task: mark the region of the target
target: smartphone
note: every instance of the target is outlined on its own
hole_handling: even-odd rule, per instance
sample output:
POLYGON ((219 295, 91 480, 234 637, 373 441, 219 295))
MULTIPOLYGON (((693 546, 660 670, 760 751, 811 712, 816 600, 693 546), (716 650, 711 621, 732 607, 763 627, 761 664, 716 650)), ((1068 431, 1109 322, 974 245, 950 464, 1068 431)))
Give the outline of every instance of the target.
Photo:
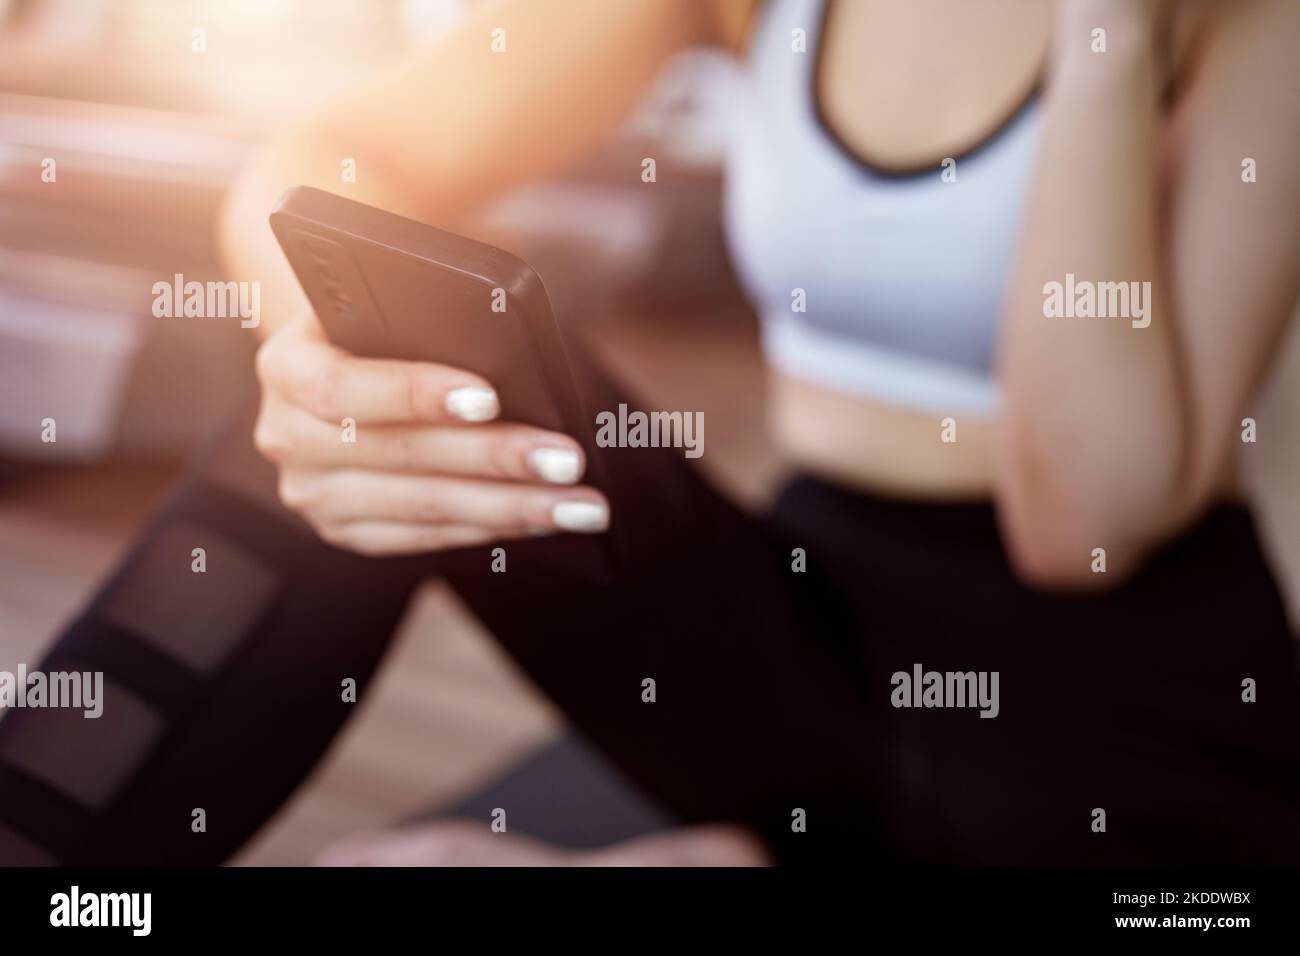
POLYGON ((269 215, 272 228, 330 341, 357 356, 436 362, 478 373, 495 387, 501 404, 501 420, 520 422, 570 435, 583 446, 588 461, 584 482, 610 494, 594 441, 594 425, 584 408, 548 295, 539 275, 525 262, 504 250, 313 188, 290 187, 269 215))

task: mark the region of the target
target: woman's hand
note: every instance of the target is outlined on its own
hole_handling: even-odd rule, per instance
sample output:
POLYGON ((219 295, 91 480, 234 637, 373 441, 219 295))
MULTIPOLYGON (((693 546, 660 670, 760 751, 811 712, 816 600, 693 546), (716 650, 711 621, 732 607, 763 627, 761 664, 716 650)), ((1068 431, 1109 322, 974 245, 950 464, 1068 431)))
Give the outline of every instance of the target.
POLYGON ((257 448, 279 466, 281 501, 302 515, 328 543, 369 555, 389 555, 441 550, 561 531, 600 532, 608 525, 608 503, 597 490, 576 485, 586 467, 582 450, 571 437, 520 424, 496 422, 500 406, 491 384, 469 372, 429 363, 357 358, 328 343, 314 316, 309 315, 276 331, 258 351, 257 370, 264 394, 254 437, 257 448))

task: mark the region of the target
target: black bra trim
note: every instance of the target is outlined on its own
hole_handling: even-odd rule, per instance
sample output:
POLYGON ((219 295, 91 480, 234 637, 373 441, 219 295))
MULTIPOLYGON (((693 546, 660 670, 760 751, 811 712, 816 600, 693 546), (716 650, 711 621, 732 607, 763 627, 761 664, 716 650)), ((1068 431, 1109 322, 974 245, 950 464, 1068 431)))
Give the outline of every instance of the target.
POLYGON ((823 0, 812 70, 811 94, 812 110, 820 130, 839 150, 859 166, 878 177, 897 179, 915 178, 934 173, 945 159, 951 158, 958 161, 969 159, 994 143, 1014 125, 1039 96, 1044 85, 1045 64, 1037 71, 1032 86, 1011 111, 992 130, 969 145, 929 162, 904 166, 891 166, 873 160, 849 145, 830 122, 824 111, 821 90, 824 61, 825 40, 835 0, 823 0))

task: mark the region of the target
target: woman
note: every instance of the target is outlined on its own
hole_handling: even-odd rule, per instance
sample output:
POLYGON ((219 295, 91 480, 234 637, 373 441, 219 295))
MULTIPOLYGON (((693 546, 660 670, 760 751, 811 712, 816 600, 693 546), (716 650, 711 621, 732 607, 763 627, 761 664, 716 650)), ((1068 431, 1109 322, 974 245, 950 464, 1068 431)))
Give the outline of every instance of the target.
MULTIPOLYGON (((557 620, 596 671, 672 674, 686 703, 667 717, 620 712, 621 701, 559 679, 522 634, 529 625, 472 605, 542 682, 630 773, 689 819, 732 819, 757 830, 782 858, 866 849, 895 859, 1002 861, 1300 859, 1300 710, 1286 623, 1245 512, 1225 501, 1242 420, 1300 289, 1300 118, 1293 47, 1300 9, 1286 0, 1220 4, 1147 0, 770 0, 559 1, 479 7, 440 47, 281 139, 230 201, 224 235, 234 275, 262 277, 272 332, 258 357, 265 397, 255 441, 280 467, 282 497, 333 544, 369 555, 440 552, 563 530, 589 534, 638 517, 576 481, 584 462, 573 438, 497 421, 493 384, 459 369, 352 358, 329 345, 295 294, 263 221, 283 188, 303 181, 331 188, 342 156, 366 170, 349 196, 445 226, 508 187, 555 171, 597 142, 634 104, 667 56, 689 44, 720 43, 746 55, 748 95, 727 170, 729 240, 764 327, 775 438, 805 474, 758 528, 682 476, 672 496, 655 486, 658 527, 678 528, 703 557, 669 572, 650 560, 638 572, 693 611, 728 623, 707 633, 641 608, 531 596, 532 630, 557 620), (993 720, 893 693, 913 667, 1000 676, 1000 710, 993 720), (365 452, 336 440, 343 416, 373 431, 365 452), (795 546, 808 554, 808 577, 788 567, 795 546), (753 685, 776 675, 781 687, 767 696, 753 685), (1090 316, 1077 289, 1097 290, 1090 316), (1248 703, 1247 679, 1269 689, 1248 703)), ((419 842, 396 834, 339 851, 350 861, 409 860, 419 842)), ((455 837, 457 858, 474 858, 475 838, 455 837)))

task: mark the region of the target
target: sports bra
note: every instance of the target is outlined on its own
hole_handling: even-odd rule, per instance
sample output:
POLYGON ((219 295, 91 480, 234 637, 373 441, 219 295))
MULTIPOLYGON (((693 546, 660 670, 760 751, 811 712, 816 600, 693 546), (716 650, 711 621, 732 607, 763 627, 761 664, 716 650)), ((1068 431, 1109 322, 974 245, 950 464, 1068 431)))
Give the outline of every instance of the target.
POLYGON ((998 388, 992 369, 1003 299, 1038 140, 1039 114, 1034 94, 983 143, 929 169, 901 174, 873 167, 842 144, 821 118, 815 83, 826 0, 770 0, 760 17, 741 76, 726 163, 724 214, 730 252, 742 284, 761 317, 763 350, 770 364, 791 377, 910 409, 992 416, 998 407, 998 388), (804 52, 798 52, 797 30, 804 31, 804 52))

